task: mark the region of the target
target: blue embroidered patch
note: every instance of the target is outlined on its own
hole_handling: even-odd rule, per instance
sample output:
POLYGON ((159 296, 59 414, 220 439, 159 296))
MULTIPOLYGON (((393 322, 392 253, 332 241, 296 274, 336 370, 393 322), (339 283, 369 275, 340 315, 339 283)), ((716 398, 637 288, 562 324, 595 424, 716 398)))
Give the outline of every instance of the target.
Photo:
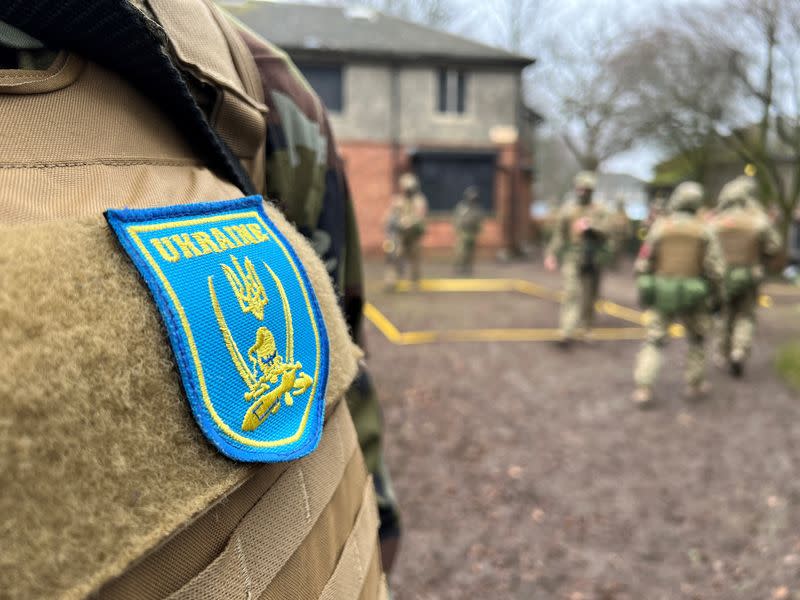
POLYGON ((328 340, 323 319, 312 286, 292 247, 264 212, 261 198, 256 196, 238 200, 137 210, 108 210, 106 218, 148 286, 165 322, 191 409, 203 433, 224 455, 240 461, 271 462, 295 459, 314 451, 321 436, 328 369, 328 340))

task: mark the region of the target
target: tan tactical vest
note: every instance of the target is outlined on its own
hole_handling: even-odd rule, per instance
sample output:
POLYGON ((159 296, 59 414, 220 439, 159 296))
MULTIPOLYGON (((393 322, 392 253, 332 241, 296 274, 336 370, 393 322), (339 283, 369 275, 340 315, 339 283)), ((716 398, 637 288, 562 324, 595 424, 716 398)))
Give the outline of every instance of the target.
POLYGON ((657 244, 655 267, 655 274, 670 277, 699 277, 702 273, 706 242, 704 225, 698 219, 681 219, 667 218, 663 224, 657 244))
POLYGON ((600 228, 599 218, 600 210, 595 204, 584 205, 576 204, 570 208, 567 221, 569 241, 573 245, 579 245, 582 241, 582 235, 576 231, 573 226, 575 222, 582 218, 588 218, 593 228, 600 228))
MULTIPOLYGON (((260 465, 237 463, 223 457, 203 438, 190 413, 160 316, 136 270, 116 242, 100 213, 110 207, 146 207, 241 197, 240 190, 211 172, 156 106, 115 74, 64 52, 48 71, 0 71, 0 434, 0 520, 3 536, 0 588, 8 598, 209 598, 379 598, 386 594, 377 544, 377 506, 343 394, 356 374, 359 352, 350 339, 327 273, 311 247, 272 206, 266 212, 290 242, 307 271, 322 310, 329 339, 331 363, 326 400, 326 424, 318 450, 295 462, 260 465)), ((211 3, 204 0, 150 0, 150 4, 170 38, 175 56, 186 69, 221 91, 213 120, 258 187, 263 190, 264 113, 258 76, 251 57, 211 3)))
POLYGON ((715 231, 718 237, 726 263, 730 267, 748 267, 757 266, 760 261, 760 242, 761 232, 759 228, 758 217, 753 212, 742 209, 737 209, 724 212, 716 217, 713 222, 715 231))

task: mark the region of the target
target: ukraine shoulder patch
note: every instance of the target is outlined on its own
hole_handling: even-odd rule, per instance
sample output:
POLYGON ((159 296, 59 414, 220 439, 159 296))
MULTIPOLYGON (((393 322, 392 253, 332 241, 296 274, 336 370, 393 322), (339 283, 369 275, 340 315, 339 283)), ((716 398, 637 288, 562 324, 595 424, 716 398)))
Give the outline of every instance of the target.
POLYGON ((328 340, 322 315, 309 279, 292 247, 266 214, 258 196, 238 200, 150 209, 107 210, 107 220, 150 289, 167 328, 184 387, 195 418, 206 437, 226 456, 240 461, 269 462, 297 459, 315 449, 321 437, 328 366, 328 340))

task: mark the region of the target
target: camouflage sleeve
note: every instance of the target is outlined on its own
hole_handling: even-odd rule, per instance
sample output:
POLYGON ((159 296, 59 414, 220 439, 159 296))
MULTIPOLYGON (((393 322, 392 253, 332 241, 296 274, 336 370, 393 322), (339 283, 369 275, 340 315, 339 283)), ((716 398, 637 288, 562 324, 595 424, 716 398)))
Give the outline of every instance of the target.
MULTIPOLYGON (((244 29, 240 33, 254 56, 264 87, 265 102, 269 109, 267 128, 267 193, 289 219, 309 240, 322 259, 332 280, 353 339, 362 346, 362 325, 364 301, 362 260, 357 225, 348 183, 325 110, 319 99, 285 53, 244 29)), ((363 360, 356 379, 346 396, 367 466, 375 481, 381 520, 381 539, 398 536, 400 529, 398 511, 382 455, 382 419, 377 394, 363 360)))
POLYGON ((768 219, 765 219, 765 225, 762 237, 762 253, 765 258, 768 259, 777 255, 781 249, 781 236, 776 227, 771 224, 768 219))
POLYGON ((566 240, 567 218, 566 211, 562 208, 557 214, 554 230, 547 248, 547 254, 558 257, 562 254, 564 249, 566 240))
POLYGON ((462 228, 465 214, 464 206, 460 203, 456 205, 456 206, 453 212, 453 224, 456 229, 462 228))
POLYGON ((703 272, 704 276, 710 285, 712 298, 719 299, 723 298, 724 292, 724 279, 726 267, 723 253, 717 235, 709 227, 703 266, 703 272))
POLYGON ((428 203, 427 199, 423 194, 419 194, 415 201, 415 209, 416 215, 419 221, 423 221, 427 218, 428 208, 428 203))
POLYGON ((636 259, 634 265, 634 271, 636 275, 652 273, 655 269, 655 257, 658 249, 659 227, 657 221, 649 230, 645 239, 641 245, 636 259))
POLYGON ((612 236, 614 225, 611 213, 602 206, 598 208, 595 218, 593 220, 593 228, 608 239, 612 236))

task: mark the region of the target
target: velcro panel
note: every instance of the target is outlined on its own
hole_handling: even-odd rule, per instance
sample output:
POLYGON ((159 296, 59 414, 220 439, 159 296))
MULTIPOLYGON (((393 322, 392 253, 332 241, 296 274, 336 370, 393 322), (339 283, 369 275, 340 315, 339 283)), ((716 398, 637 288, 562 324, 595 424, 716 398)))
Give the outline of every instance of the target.
MULTIPOLYGON (((253 469, 222 457, 205 439, 191 416, 160 317, 140 277, 100 216, 74 221, 53 222, 30 226, 0 226, 0 490, 0 529, 5 534, 0 588, 12 598, 79 598, 124 571, 129 565, 251 475, 253 469)), ((358 349, 352 344, 329 277, 312 248, 275 208, 267 207, 267 213, 293 246, 313 285, 328 330, 331 364, 326 397, 326 412, 332 411, 356 374, 358 349)))
POLYGON ((0 588, 14 598, 81 598, 248 475, 250 468, 224 458, 207 443, 193 420, 182 391, 171 350, 156 309, 132 264, 120 249, 101 216, 80 221, 58 222, 32 226, 0 227, 0 479, 0 528, 3 532, 3 567, 0 571, 0 588))

